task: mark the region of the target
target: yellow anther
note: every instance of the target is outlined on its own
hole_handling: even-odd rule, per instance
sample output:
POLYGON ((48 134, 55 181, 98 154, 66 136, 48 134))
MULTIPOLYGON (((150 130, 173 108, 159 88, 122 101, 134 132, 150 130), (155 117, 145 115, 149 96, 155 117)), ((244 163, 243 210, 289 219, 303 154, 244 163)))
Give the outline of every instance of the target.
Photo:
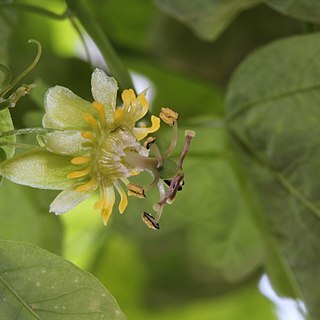
POLYGON ((89 113, 85 113, 84 112, 83 117, 87 123, 91 125, 95 130, 99 132, 100 130, 99 124, 98 123, 94 117, 90 114, 89 113))
POLYGON ((104 198, 100 198, 94 205, 94 209, 103 209, 101 208, 105 207, 106 201, 106 199, 104 198))
POLYGON ((91 166, 83 170, 77 171, 72 172, 67 175, 68 180, 69 179, 73 179, 83 177, 90 173, 91 171, 91 166))
POLYGON ((144 147, 147 149, 150 149, 151 145, 156 141, 156 138, 154 137, 150 137, 152 136, 148 137, 144 143, 144 147))
POLYGON ((152 133, 156 131, 160 128, 160 119, 157 117, 153 115, 151 117, 152 126, 148 128, 146 129, 148 129, 148 133, 152 133))
POLYGON ((128 195, 133 195, 139 198, 145 198, 145 193, 143 187, 137 184, 130 183, 127 185, 128 191, 128 195))
POLYGON ((95 143, 96 141, 96 139, 93 133, 89 131, 85 131, 87 132, 82 132, 81 135, 83 138, 88 139, 95 143))
POLYGON ((133 90, 134 89, 129 89, 129 91, 130 99, 131 103, 135 103, 136 101, 136 96, 133 90))
POLYGON ((145 94, 140 94, 137 98, 137 99, 142 107, 144 108, 148 108, 148 102, 145 96, 145 94))
POLYGON ((107 225, 109 219, 113 209, 113 206, 108 206, 107 208, 103 209, 102 209, 101 213, 104 225, 107 225))
POLYGON ((160 114, 159 115, 162 120, 166 123, 171 126, 177 121, 178 117, 179 116, 177 112, 174 111, 169 108, 161 108, 160 114))
POLYGON ((137 99, 135 94, 133 90, 134 89, 127 89, 123 91, 121 96, 123 101, 125 110, 127 110, 130 105, 136 105, 136 101, 137 99))
POLYGON ((121 95, 124 105, 125 108, 127 109, 130 104, 131 101, 130 96, 129 89, 128 91, 127 89, 123 91, 121 95))
POLYGON ((116 124, 121 122, 123 118, 124 114, 123 109, 120 107, 118 107, 115 111, 113 116, 114 118, 114 123, 116 123, 116 124))
POLYGON ((94 179, 92 179, 86 183, 77 187, 76 190, 76 191, 81 192, 86 192, 91 190, 95 188, 97 184, 97 180, 93 178, 94 179))
POLYGON ((98 102, 94 101, 92 104, 93 107, 97 112, 102 125, 105 126, 106 124, 106 118, 105 109, 104 105, 98 102))
POLYGON ((144 126, 145 127, 135 128, 133 130, 134 134, 137 140, 139 141, 143 139, 150 133, 152 133, 156 131, 160 128, 160 119, 157 117, 152 115, 151 118, 152 126, 148 128, 144 126))
POLYGON ((150 228, 155 230, 159 230, 160 227, 159 224, 153 216, 146 212, 144 212, 141 216, 142 219, 145 224, 150 228))
POLYGON ((79 156, 81 157, 76 157, 71 160, 71 163, 76 165, 80 164, 84 164, 89 162, 93 159, 92 158, 91 156, 79 156))
POLYGON ((125 192, 118 182, 116 181, 115 180, 114 185, 119 193, 121 198, 119 204, 119 212, 122 214, 125 210, 127 206, 128 202, 127 196, 125 192))

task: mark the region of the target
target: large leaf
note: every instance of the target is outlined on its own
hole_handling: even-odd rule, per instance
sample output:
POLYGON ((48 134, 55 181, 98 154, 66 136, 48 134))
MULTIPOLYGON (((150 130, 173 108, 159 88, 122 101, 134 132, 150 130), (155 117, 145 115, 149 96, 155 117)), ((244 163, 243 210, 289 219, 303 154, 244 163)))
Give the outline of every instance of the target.
POLYGON ((246 60, 235 73, 228 90, 228 121, 230 130, 247 161, 247 166, 251 171, 264 208, 264 215, 271 233, 275 240, 282 264, 298 296, 305 301, 308 310, 313 319, 320 319, 320 288, 314 285, 320 281, 320 145, 320 34, 294 37, 274 43, 258 51, 246 60))
POLYGON ((315 23, 319 23, 320 21, 319 13, 320 9, 320 2, 317 0, 298 0, 294 1, 290 0, 260 0, 281 13, 301 20, 315 23))
POLYGON ((89 274, 79 269, 69 262, 44 250, 32 245, 18 242, 5 241, 1 240, 0 245, 0 319, 38 319, 55 320, 62 319, 66 320, 115 319, 125 319, 125 317, 114 299, 107 290, 103 287, 99 281, 89 274))
POLYGON ((206 40, 214 40, 222 33, 241 11, 246 9, 256 4, 258 0, 197 0, 193 1, 175 0, 155 0, 156 3, 166 12, 187 25, 200 37, 206 40))

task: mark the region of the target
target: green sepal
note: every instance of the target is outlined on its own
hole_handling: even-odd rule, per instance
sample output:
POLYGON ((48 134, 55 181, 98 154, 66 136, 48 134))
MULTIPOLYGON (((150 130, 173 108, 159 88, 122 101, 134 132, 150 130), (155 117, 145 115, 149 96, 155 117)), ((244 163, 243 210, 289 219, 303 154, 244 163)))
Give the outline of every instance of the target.
POLYGON ((56 155, 40 148, 36 148, 17 155, 5 161, 0 164, 0 174, 4 177, 13 182, 20 184, 42 189, 47 189, 62 190, 74 184, 74 180, 66 178, 69 173, 78 169, 70 163, 72 157, 56 155))

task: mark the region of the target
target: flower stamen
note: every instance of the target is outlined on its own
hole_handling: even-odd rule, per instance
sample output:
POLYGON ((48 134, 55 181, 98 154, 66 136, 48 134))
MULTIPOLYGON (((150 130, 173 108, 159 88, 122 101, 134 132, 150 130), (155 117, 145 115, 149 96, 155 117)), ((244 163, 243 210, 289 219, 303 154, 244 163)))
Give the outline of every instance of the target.
POLYGON ((152 144, 155 143, 156 139, 155 137, 150 137, 152 136, 148 137, 144 143, 144 147, 149 150, 152 144))
POLYGON ((178 120, 178 113, 174 111, 169 108, 161 108, 160 114, 159 115, 161 119, 162 120, 167 124, 171 126, 178 120))
POLYGON ((141 215, 142 219, 148 227, 155 230, 159 230, 160 229, 160 225, 159 224, 154 217, 150 214, 146 212, 145 212, 141 215))
POLYGON ((124 115, 123 109, 120 107, 118 107, 115 111, 113 116, 114 118, 114 124, 118 124, 121 123, 122 119, 123 119, 124 115))
POLYGON ((151 123, 152 123, 151 127, 148 128, 144 127, 136 128, 136 126, 133 130, 135 136, 138 141, 142 140, 143 139, 150 133, 152 133, 156 131, 160 128, 160 119, 157 117, 152 115, 151 118, 151 123))
POLYGON ((139 198, 145 198, 145 192, 142 186, 133 183, 129 183, 127 186, 128 190, 128 195, 131 196, 131 195, 135 196, 139 198))
POLYGON ((91 172, 92 167, 90 165, 89 167, 83 170, 78 171, 74 171, 68 174, 67 177, 69 179, 73 179, 83 177, 87 175, 91 172))
POLYGON ((94 101, 92 104, 93 108, 97 111, 100 121, 103 127, 107 126, 106 125, 106 118, 105 107, 101 103, 94 101))
POLYGON ((96 189, 97 184, 97 180, 94 178, 93 178, 86 183, 77 187, 76 190, 76 191, 81 192, 87 192, 93 189, 96 189))
POLYGON ((96 132, 100 132, 100 128, 98 123, 94 117, 90 114, 88 113, 84 113, 83 116, 84 120, 90 125, 93 127, 96 132))
POLYGON ((76 165, 83 164, 90 162, 92 159, 92 157, 90 156, 81 156, 77 157, 74 157, 71 161, 71 163, 76 165))
POLYGON ((122 214, 125 210, 127 206, 128 202, 127 196, 125 192, 118 182, 116 181, 113 183, 117 190, 120 195, 121 198, 119 204, 119 212, 122 214))
POLYGON ((89 131, 84 131, 86 132, 82 132, 81 135, 84 138, 90 140, 95 144, 97 143, 97 141, 93 133, 89 131))

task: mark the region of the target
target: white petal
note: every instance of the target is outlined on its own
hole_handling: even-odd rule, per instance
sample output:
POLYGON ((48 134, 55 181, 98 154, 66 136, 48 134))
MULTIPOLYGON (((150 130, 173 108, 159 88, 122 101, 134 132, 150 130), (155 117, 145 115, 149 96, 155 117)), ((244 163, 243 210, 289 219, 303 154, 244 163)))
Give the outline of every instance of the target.
POLYGON ((77 187, 71 187, 61 192, 54 200, 51 204, 50 207, 50 212, 54 212, 57 216, 58 215, 62 214, 70 210, 86 199, 91 196, 92 192, 79 192, 74 189, 77 187))
POLYGON ((106 75, 102 70, 96 68, 92 74, 91 83, 91 87, 92 93, 94 100, 104 105, 106 110, 108 114, 108 110, 114 111, 115 110, 118 85, 115 79, 106 75))
POLYGON ((87 128, 88 126, 83 117, 83 113, 87 112, 92 113, 93 111, 90 103, 74 94, 72 91, 64 87, 58 86, 49 89, 45 96, 45 105, 46 113, 43 118, 43 126, 47 128, 68 129, 79 129, 81 130, 87 128))
POLYGON ((79 155, 90 149, 83 145, 89 140, 82 138, 80 131, 74 130, 67 130, 65 131, 59 131, 48 133, 39 137, 43 139, 44 145, 48 151, 58 154, 63 155, 79 155))

